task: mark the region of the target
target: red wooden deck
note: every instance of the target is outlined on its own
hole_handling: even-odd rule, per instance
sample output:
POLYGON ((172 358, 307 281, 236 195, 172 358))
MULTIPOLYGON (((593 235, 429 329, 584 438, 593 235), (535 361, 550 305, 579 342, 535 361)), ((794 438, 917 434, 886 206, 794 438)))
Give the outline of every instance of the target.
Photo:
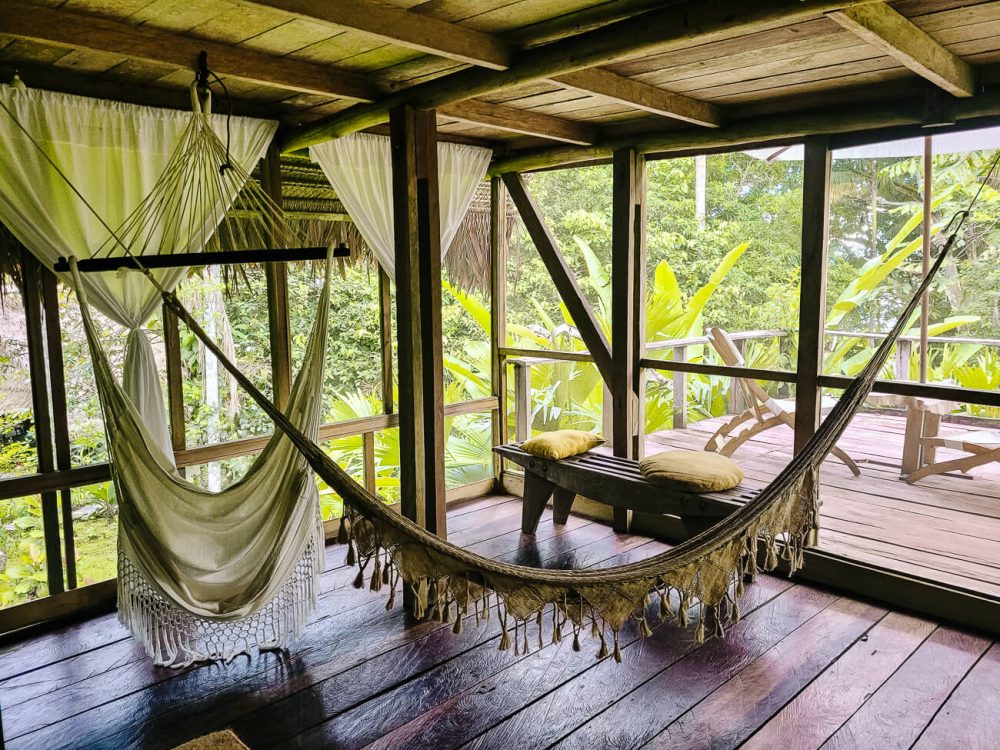
MULTIPOLYGON (((836 458, 828 458, 821 471, 821 519, 820 548, 851 559, 979 593, 1000 597, 1000 462, 974 469, 970 475, 930 476, 911 486, 899 479, 899 466, 903 448, 904 417, 887 414, 861 413, 855 419, 838 445, 858 462, 863 475, 855 477, 836 458)), ((733 456, 751 479, 764 484, 790 460, 793 432, 782 426, 770 430, 741 446, 733 456)), ((722 419, 711 419, 689 425, 686 429, 661 432, 647 437, 647 454, 675 447, 702 449, 722 419)), ((977 429, 966 425, 942 423, 941 434, 977 429)), ((955 451, 939 450, 939 461, 964 454, 955 451)))
MULTIPOLYGON (((110 613, 0 649, 0 703, 8 750, 44 748, 167 748, 210 731, 230 726, 251 748, 386 748, 697 747, 994 748, 1000 727, 1000 643, 779 577, 762 576, 747 589, 742 620, 725 637, 699 645, 673 622, 655 625, 652 637, 638 641, 633 629, 623 634, 623 664, 593 658, 598 646, 585 640, 583 652, 572 652, 572 638, 525 655, 498 651, 496 620, 480 631, 471 622, 458 637, 440 623, 410 623, 399 610, 384 611, 385 595, 352 588, 353 570, 343 567, 343 548, 330 547, 318 613, 292 651, 176 670, 153 667, 110 613)), ((481 553, 535 565, 569 567, 607 566, 663 551, 666 545, 635 535, 615 535, 609 527, 575 516, 562 528, 543 520, 536 539, 519 534, 520 499, 493 495, 450 509, 449 538, 481 553)))

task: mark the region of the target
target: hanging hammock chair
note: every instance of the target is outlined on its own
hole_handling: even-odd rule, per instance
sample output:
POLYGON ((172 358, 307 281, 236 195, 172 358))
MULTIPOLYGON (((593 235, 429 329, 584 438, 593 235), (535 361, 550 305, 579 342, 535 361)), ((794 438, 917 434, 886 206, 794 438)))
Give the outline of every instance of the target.
MULTIPOLYGON (((176 469, 169 443, 114 376, 88 301, 90 292, 100 297, 101 284, 74 281, 92 359, 120 513, 118 540, 118 616, 158 664, 181 666, 199 660, 226 659, 253 649, 283 647, 301 631, 316 603, 318 579, 324 567, 325 545, 316 484, 307 464, 290 440, 277 431, 240 481, 216 493, 185 480, 176 469)), ((91 259, 268 248, 289 249, 307 244, 229 150, 230 124, 210 117, 210 96, 192 88, 193 112, 146 196, 114 230, 69 179, 43 120, 30 131, 13 112, 29 94, 16 92, 0 103, 17 129, 6 132, 33 144, 54 181, 61 178, 72 191, 64 208, 88 219, 94 214, 107 237, 90 255, 91 259), (215 130, 224 131, 225 144, 215 130)), ((316 440, 320 420, 333 255, 328 250, 326 273, 305 355, 284 414, 300 433, 316 440)), ((159 290, 180 280, 184 268, 145 274, 125 268, 104 275, 133 295, 145 298, 147 276, 159 290)), ((163 408, 159 384, 148 400, 163 408)), ((130 153, 124 171, 142 158, 130 153)), ((137 111, 136 120, 157 116, 137 111)))
MULTIPOLYGON (((458 633, 467 614, 488 618, 494 609, 502 625, 500 648, 529 649, 532 627, 540 645, 550 616, 553 642, 571 628, 577 650, 581 631, 587 628, 601 641, 598 656, 619 655, 618 632, 632 619, 643 636, 651 632, 647 616, 677 617, 683 626, 695 610, 698 642, 737 620, 744 581, 762 567, 772 570, 783 556, 792 572, 801 566, 807 538, 817 524, 816 478, 819 466, 864 401, 896 341, 955 240, 965 213, 883 343, 806 445, 757 497, 711 528, 664 553, 631 564, 600 570, 543 570, 502 563, 466 551, 421 528, 387 507, 383 500, 357 483, 315 443, 315 403, 319 353, 324 349, 328 298, 324 292, 291 409, 284 414, 239 370, 171 292, 149 275, 169 308, 182 319, 276 425, 277 431, 259 463, 293 445, 310 468, 345 500, 340 541, 348 545, 348 563, 359 565, 355 586, 388 587, 388 609, 401 583, 414 593, 414 615, 454 621, 458 633)), ((299 629, 313 598, 321 540, 309 473, 289 474, 285 481, 303 497, 298 507, 255 471, 230 491, 211 496, 182 482, 145 444, 142 429, 110 373, 87 309, 86 289, 75 261, 70 264, 87 327, 112 453, 112 472, 122 504, 122 618, 161 663, 230 656, 258 645, 280 646, 299 629)), ((132 255, 141 268, 140 252, 160 239, 139 230, 112 233, 108 250, 132 255)), ((225 150, 209 127, 202 156, 178 151, 181 161, 220 164, 225 150)), ((143 204, 154 215, 157 206, 191 197, 189 185, 157 191, 143 204)), ((222 169, 222 178, 248 179, 238 168, 222 169)), ((264 215, 277 212, 264 201, 264 215)), ((225 210, 208 200, 213 212, 225 210)))

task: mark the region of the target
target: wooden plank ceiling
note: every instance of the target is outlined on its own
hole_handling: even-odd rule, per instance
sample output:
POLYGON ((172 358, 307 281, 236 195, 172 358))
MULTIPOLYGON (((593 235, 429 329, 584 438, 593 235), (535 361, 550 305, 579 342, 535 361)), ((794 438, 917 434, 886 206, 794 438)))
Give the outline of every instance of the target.
POLYGON ((280 118, 299 146, 307 139, 378 124, 381 101, 431 101, 438 104, 439 130, 450 137, 488 143, 504 153, 550 145, 586 145, 635 132, 713 128, 733 119, 851 101, 918 94, 935 86, 957 97, 975 96, 1000 54, 1000 0, 902 0, 891 3, 805 0, 760 0, 751 6, 738 2, 622 0, 337 0, 4 0, 0 23, 0 80, 8 80, 16 68, 27 85, 183 108, 198 50, 208 50, 210 66, 220 74, 242 112, 280 118), (469 82, 479 95, 467 99, 447 92, 450 80, 469 82), (641 33, 647 18, 651 33, 641 33))

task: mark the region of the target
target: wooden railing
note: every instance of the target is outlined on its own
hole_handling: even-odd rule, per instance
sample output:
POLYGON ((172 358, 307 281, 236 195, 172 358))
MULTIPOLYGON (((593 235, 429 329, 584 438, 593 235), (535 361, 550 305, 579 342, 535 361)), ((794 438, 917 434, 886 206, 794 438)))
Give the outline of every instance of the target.
MULTIPOLYGON (((530 437, 531 405, 531 370, 533 366, 545 365, 568 361, 593 362, 588 352, 545 352, 505 347, 500 347, 500 353, 513 368, 514 394, 515 438, 520 441, 530 437)), ((669 369, 672 373, 673 393, 687 393, 687 373, 711 370, 711 375, 722 366, 686 362, 688 349, 695 346, 711 345, 708 336, 650 342, 644 347, 647 353, 665 353, 670 355, 669 359, 644 358, 641 365, 648 370, 669 369)), ((730 334, 742 354, 747 341, 786 337, 786 332, 778 330, 754 330, 730 334)), ((687 399, 674 399, 673 425, 676 429, 687 425, 687 399)), ((611 396, 605 384, 602 405, 602 429, 605 435, 610 435, 610 412, 611 396)), ((742 396, 737 389, 730 389, 730 411, 742 409, 742 396)))
MULTIPOLYGON (((793 371, 730 366, 686 361, 690 347, 710 345, 708 336, 653 342, 646 344, 645 353, 668 356, 647 356, 640 359, 643 370, 671 372, 674 393, 687 393, 687 375, 693 373, 795 383, 796 375, 793 371)), ((500 347, 499 352, 505 363, 513 366, 515 438, 520 441, 530 437, 532 407, 531 372, 533 367, 570 361, 594 362, 587 351, 547 351, 500 347)), ((909 365, 914 343, 920 342, 919 336, 905 335, 898 338, 892 381, 876 381, 876 392, 915 394, 919 392, 924 395, 986 406, 1000 406, 1000 393, 978 391, 947 384, 919 384, 908 381, 909 365)), ((783 330, 752 330, 730 334, 738 350, 743 354, 748 341, 776 338, 780 341, 793 335, 783 330)), ((927 342, 933 344, 972 344, 1000 348, 1000 339, 963 337, 929 336, 927 342)), ((881 341, 886 335, 882 333, 843 331, 826 331, 825 335, 832 339, 858 338, 870 341, 881 341)), ((674 399, 673 428, 682 430, 688 423, 687 403, 685 399, 674 399)), ((729 413, 739 413, 744 407, 742 390, 731 387, 729 394, 729 413)), ((602 407, 602 427, 604 434, 610 435, 610 395, 606 387, 602 407)), ((819 383, 825 387, 844 388, 850 379, 842 376, 822 375, 819 383)))
MULTIPOLYGON (((86 486, 111 480, 110 468, 107 461, 69 469, 24 475, 17 477, 0 478, 0 500, 19 498, 44 492, 86 486)), ((366 417, 321 425, 319 432, 319 442, 347 437, 362 436, 365 486, 371 491, 375 491, 375 433, 399 426, 399 416, 394 414, 366 417)), ((255 454, 261 451, 272 436, 268 434, 176 451, 175 460, 179 468, 201 465, 255 454)), ((492 396, 463 402, 444 405, 445 417, 482 412, 490 412, 498 409, 498 400, 492 396)))

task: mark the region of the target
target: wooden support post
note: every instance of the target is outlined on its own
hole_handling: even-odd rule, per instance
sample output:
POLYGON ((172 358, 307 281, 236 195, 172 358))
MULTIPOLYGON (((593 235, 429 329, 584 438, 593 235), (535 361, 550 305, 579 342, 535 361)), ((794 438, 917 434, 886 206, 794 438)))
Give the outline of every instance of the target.
POLYGON ((184 409, 182 361, 181 359, 179 322, 177 316, 164 304, 162 308, 162 321, 164 333, 164 345, 166 357, 166 376, 171 445, 175 453, 186 449, 186 418, 184 409))
POLYGON ((604 383, 602 387, 601 426, 601 434, 605 439, 613 444, 615 427, 614 424, 614 413, 613 395, 607 383, 604 383))
MULTIPOLYGON (((638 422, 641 373, 640 360, 644 354, 645 322, 644 318, 645 234, 645 159, 632 149, 622 149, 615 152, 613 160, 612 288, 612 447, 616 456, 634 459, 641 458, 643 440, 642 427, 638 422)), ((631 512, 623 508, 614 508, 615 531, 628 532, 631 525, 631 512)))
MULTIPOLYGON (((490 255, 490 319, 491 387, 492 395, 497 399, 498 407, 492 414, 492 441, 494 446, 506 444, 506 369, 498 348, 507 345, 506 322, 507 205, 506 192, 500 179, 493 176, 491 184, 490 255)), ((499 488, 502 477, 503 462, 499 454, 493 453, 493 472, 495 484, 499 488)))
POLYGON ((912 342, 909 340, 898 339, 896 345, 895 360, 894 367, 896 380, 910 380, 910 362, 912 350, 912 342))
MULTIPOLYGON (((28 347, 29 368, 33 407, 33 419, 36 445, 38 473, 53 472, 55 468, 51 415, 49 405, 49 391, 41 301, 41 283, 42 269, 38 262, 26 249, 22 248, 23 283, 22 288, 28 347)), ((53 491, 41 492, 41 503, 48 591, 50 595, 64 591, 62 556, 59 525, 59 513, 57 493, 53 491)))
MULTIPOLYGON (((746 401, 744 397, 743 391, 737 380, 734 378, 730 380, 730 386, 728 400, 728 410, 730 414, 737 415, 741 413, 746 407, 746 401)), ((741 356, 745 355, 746 343, 746 339, 738 338, 733 341, 734 345, 741 356)))
POLYGON ((610 346, 596 317, 584 296, 574 275, 559 250, 556 240, 549 230, 539 209, 528 192, 521 175, 517 173, 508 173, 503 175, 504 182, 534 244, 576 326, 604 381, 610 387, 613 382, 610 346))
POLYGON ((364 478, 364 486, 369 492, 376 493, 376 488, 375 443, 375 432, 364 432, 362 436, 363 466, 364 478))
MULTIPOLYGON (((49 377, 49 388, 52 413, 52 422, 56 469, 67 470, 72 468, 63 354, 59 310, 58 283, 57 276, 42 268, 42 292, 49 377)), ((65 562, 67 587, 74 590, 77 586, 75 542, 72 511, 72 490, 67 488, 60 491, 60 504, 63 532, 63 547, 65 562)))
POLYGON ((828 231, 828 211, 831 165, 831 156, 826 137, 819 136, 805 139, 803 192, 799 337, 796 388, 795 451, 799 451, 818 427, 820 416, 820 393, 818 378, 822 371, 828 231))
POLYGON ((382 401, 384 414, 393 414, 395 410, 393 366, 392 307, 391 291, 392 281, 387 272, 379 266, 379 321, 381 348, 382 401))
MULTIPOLYGON (((687 404, 686 400, 687 380, 687 372, 680 370, 674 370, 672 374, 673 396, 673 429, 685 429, 687 420, 687 404)), ((686 357, 686 346, 674 347, 674 361, 684 361, 686 357)))
POLYGON ((443 374, 441 315, 441 253, 435 112, 403 106, 392 111, 390 118, 393 182, 393 205, 396 273, 401 484, 401 510, 404 515, 439 536, 446 537, 444 457, 443 374))
POLYGON ((531 438, 531 411, 532 407, 531 394, 531 364, 523 360, 517 360, 513 363, 515 390, 515 438, 519 443, 531 438))
MULTIPOLYGON (((822 374, 828 237, 828 212, 831 174, 831 153, 827 137, 818 136, 805 139, 802 218, 801 273, 794 446, 795 452, 800 451, 818 427, 821 414, 821 392, 818 378, 822 374)), ((816 485, 805 489, 816 494, 820 489, 816 485)), ((815 532, 809 543, 816 544, 815 532)))
MULTIPOLYGON (((285 263, 272 263, 265 266, 267 290, 269 330, 274 402, 280 409, 284 409, 290 395, 292 379, 287 267, 285 263)), ((278 208, 282 207, 282 194, 280 160, 280 153, 276 145, 272 143, 267 152, 262 164, 261 181, 263 189, 278 208)))

